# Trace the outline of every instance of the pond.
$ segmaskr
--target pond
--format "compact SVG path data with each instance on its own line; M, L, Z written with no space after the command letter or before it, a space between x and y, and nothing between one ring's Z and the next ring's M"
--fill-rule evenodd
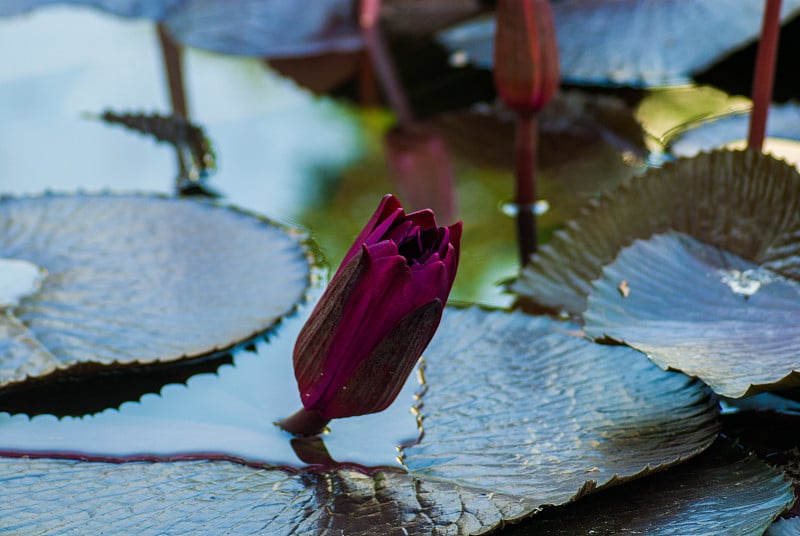
M564 85L550 111L543 111L537 215L539 242L553 245L546 258L521 276L517 248L512 160L513 120L494 107L491 77L455 52L455 62L428 30L425 36L396 35L390 44L421 129L404 139L392 110L380 103L378 86L366 76L359 50L341 50L333 90L316 94L283 74L297 65L184 48L183 74L189 117L211 141L217 166L205 182L231 212L254 227L252 244L237 250L238 230L222 231L209 242L229 256L169 268L182 279L200 281L185 295L145 296L152 308L132 308L130 320L109 323L122 332L139 323L153 341L203 325L247 324L246 334L225 334L224 345L200 341L174 358L204 356L191 366L134 367L121 375L103 372L86 384L68 379L0 398L0 481L22 480L0 496L10 506L29 488L33 497L19 513L11 506L1 513L0 529L79 532L80 522L58 517L104 487L111 501L131 500L138 515L122 516L98 507L97 515L125 533L153 513L145 532L211 530L243 534L271 529L265 518L282 524L279 531L369 533L373 516L385 532L447 530L462 534L497 529L511 522L662 468L666 472L533 517L527 528L543 534L579 533L603 522L611 535L647 523L694 523L697 504L719 507L721 524L759 535L794 498L781 476L740 447L722 440L717 394L738 396L784 380L774 372L796 358L797 302L762 282L770 293L742 290L724 274L781 273L780 289L798 286L776 256L753 254L732 237L708 270L762 311L772 355L763 357L757 381L747 375L730 392L717 390L717 369L676 366L672 354L695 356L660 339L675 319L651 316L661 302L639 306L637 290L658 274L621 271L651 247L664 247L698 289L708 277L683 260L710 254L690 237L712 242L716 235L701 224L669 227L692 236L666 234L658 225L622 245L581 239L579 230L611 228L632 214L602 196L643 173L658 173L665 161L740 142L739 130L714 124L734 120L752 107L749 98L725 91L725 78L648 90ZM102 113L169 114L171 104L157 26L148 20L115 17L89 8L52 6L0 19L0 194L12 198L53 197L51 236L59 238L59 197L173 198L180 169L173 146L101 118ZM395 403L385 412L333 421L321 444L292 438L272 424L301 404L289 364L294 340L321 291L386 193L397 194L407 213L435 205L439 226L464 221L459 269L439 331ZM47 266L7 259L0 250L0 308L13 328L59 329L76 338L81 326L66 323L96 280L47 290L41 302L24 300L47 281ZM264 281L265 288L287 290L296 282L269 263L271 248L282 249L267 234L277 234L314 265L297 280L309 285L270 316L251 325L215 302L214 282ZM103 255L77 255L75 264L105 262L150 276L134 243L135 217L118 210L119 228L80 220L81 208L64 211L64 221L86 237L118 242ZM800 161L793 103L777 107L766 150L792 162ZM620 527L628 497L675 493L679 521L660 518L658 501L641 505L642 519ZM700 348L712 332L729 368L723 314L687 322ZM746 521L716 502L738 484L732 473L751 485L730 503L761 512ZM170 244L205 243L191 219L170 228ZM542 296L568 278L576 295L555 307ZM123 365L130 346L120 341L90 350ZM562 313L551 318L517 311L520 298ZM729 306L738 325L753 325L754 313L737 302ZM631 334L639 321L660 323L645 344ZM166 314L175 302L185 305L197 315L180 322ZM209 514L182 524L180 508L198 509L207 502ZM243 291L236 299L239 313L262 295ZM616 319L616 299L630 305L611 332L603 322ZM584 207L587 202L620 218L610 223ZM63 496L47 491L63 478L73 486ZM150 490L157 488L174 511L165 513ZM488 10L487 3L463 1L466 12ZM764 447L763 451L785 454L798 444ZM5 230L12 237L24 219L10 218ZM322 76L318 57L300 66ZM1 369L0 387L21 380ZM36 510L54 500L60 504L50 515ZM59 301L73 291L77 301L64 308ZM736 402L724 403L725 412L738 413ZM735 139L719 139L719 132L737 132ZM793 247L773 236L775 249ZM5 338L25 339L3 326ZM442 183L419 185L416 175ZM662 369L692 370L689 377ZM103 312L88 308L93 323ZM708 493L696 484L714 482ZM81 374L95 365L77 364ZM148 240L141 251L158 249Z

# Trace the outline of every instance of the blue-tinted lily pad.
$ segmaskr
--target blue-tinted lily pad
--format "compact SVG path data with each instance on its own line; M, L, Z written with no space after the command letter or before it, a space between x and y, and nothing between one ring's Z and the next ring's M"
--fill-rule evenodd
M722 248L731 253L790 279L800 280L800 200L800 176L792 166L754 151L717 151L666 164L663 168L651 170L587 205L579 218L570 222L533 256L511 287L520 297L547 308L578 315L586 309L586 299L592 289L592 281L599 277L604 266L612 262L621 250L634 241L672 230L684 233L702 242Z
M319 54L325 52L357 50L363 47L352 0L315 0L314 9L298 9L294 0L54 0L6 0L0 8L0 16L19 14L47 5L60 4L92 7L118 16L144 18L162 22L179 43L226 54L267 57L283 57Z
M603 268L602 276L593 286L584 315L586 334L595 338L609 337L642 351L663 368L678 370L701 379L719 394L730 397L743 397L751 392L800 385L800 334L796 328L800 323L800 282L788 279L718 248L703 244L685 235L670 233L636 241L621 251L616 260Z
M673 155L682 157L693 156L701 152L723 147L736 142L742 142L747 139L750 120L750 112L739 112L726 114L722 116L705 119L697 123L686 125L670 133L666 141L667 150ZM800 108L794 102L781 105L774 105L770 107L767 120L766 135L770 138L796 142L800 142ZM764 151L770 153L769 143L774 140L768 140Z
M310 284L309 254L302 235L250 214L208 203L135 195L49 195L41 197L0 198L0 257L28 261L47 270L40 288L0 315L0 344L6 350L0 358L0 387L32 377L41 377L81 365L115 366L167 362L201 356L233 346L271 328L303 299Z
M653 3L636 0L561 0L552 5L558 40L562 79L577 84L646 87L686 84L690 82L692 74L701 71L735 50L756 39L760 33L764 4L761 0L718 0L714 2L686 2L682 0L661 0ZM490 69L493 63L494 18L485 17L456 27L441 34L439 39L453 52L463 52L477 65ZM785 21L799 11L800 1L783 1L781 16Z
M800 533L800 518L796 517L776 520L768 529L764 534L767 536L795 536Z
M402 449L404 472L382 471L369 475L347 468L294 472L278 469L259 469L222 461L115 464L58 460L0 458L0 504L14 505L16 516L0 516L0 528L34 531L98 530L109 525L123 531L130 525L161 533L258 529L278 534L326 529L351 534L372 534L402 527L410 534L425 534L439 530L463 535L484 531L537 512L546 504L564 504L589 493L681 462L705 449L718 436L717 401L704 385L681 374L662 371L634 349L596 345L572 333L575 325L526 315L472 308L446 311L438 333L425 355L426 390L416 406L424 431L418 444ZM164 426L181 426L184 450L194 431L237 429L237 434L205 434L208 441L216 440L220 451L207 442L193 453L219 459L236 436L239 451L246 450L249 436L272 426L275 408L258 406L260 379L232 368L217 377L206 376L164 393L162 413L156 412L157 398L125 406L116 414L116 442L125 446L124 426L136 434L136 449L162 446L170 434ZM52 453L53 437L67 431L77 420L58 421L41 417L28 421L16 416L0 423L0 450L26 454L19 438L28 434L28 454L103 460L102 452L91 450L92 444L112 441L99 429L70 446L71 452ZM189 405L175 418L167 418L176 392L194 390L217 410L193 416ZM367 438L374 429L361 417L331 422L331 439L345 426ZM154 411L146 421L136 419L147 404ZM289 356L270 354L266 344L262 358L289 360ZM348 461L346 452L333 456L339 461ZM102 416L107 424L115 419L110 412ZM271 453L255 450L261 461ZM56 489L60 500L51 505Z

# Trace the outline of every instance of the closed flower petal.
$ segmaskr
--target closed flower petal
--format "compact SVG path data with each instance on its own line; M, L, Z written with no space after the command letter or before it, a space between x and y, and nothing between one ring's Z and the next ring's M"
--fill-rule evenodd
M294 353L295 372L305 410L326 419L345 417L381 411L395 398L437 328L456 273L460 248L461 223L438 228L433 211L425 210L406 215L394 196L386 196L349 251L298 337Z

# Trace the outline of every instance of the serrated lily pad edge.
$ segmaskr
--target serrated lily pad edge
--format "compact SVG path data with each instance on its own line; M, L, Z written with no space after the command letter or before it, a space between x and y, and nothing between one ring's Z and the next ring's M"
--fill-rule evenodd
M215 199L187 197L176 197L161 192L121 191L107 189L93 190L78 189L74 191L48 190L36 195L15 195L0 193L0 204L6 201L85 197L89 198L112 197L118 198L127 197L202 204L215 209L227 210L254 219L260 224L279 229L296 242L308 266L305 288L297 301L269 326L251 333L239 340L217 345L207 351L196 354L185 354L169 359L154 358L121 363L116 360L108 363L90 362L59 363L49 372L41 376L29 377L0 386L0 391L8 388L15 389L30 381L49 381L72 376L70 371L75 369L97 371L148 366L170 365L185 361L189 363L193 361L218 358L250 344L262 337L266 339L278 330L284 318L296 314L301 306L310 302L313 298L313 288L319 286L328 273L328 265L320 248L312 238L308 230L291 226L250 210Z

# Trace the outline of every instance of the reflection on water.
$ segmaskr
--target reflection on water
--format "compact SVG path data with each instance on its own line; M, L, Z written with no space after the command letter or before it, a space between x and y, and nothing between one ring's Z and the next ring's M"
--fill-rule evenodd
M729 287L734 293L749 297L753 295L757 292L764 286L774 281L777 276L768 270L761 268L756 268L752 269L741 270L731 269L721 269L717 270L721 282Z
M46 277L46 270L30 262L20 259L14 259L0 258L0 310L17 305L20 299L37 291Z
M223 457L252 463L300 467L304 466L290 445L291 436L272 424L299 409L301 404L293 373L291 356L294 340L311 308L307 305L302 312L287 319L269 343L257 342L254 352L242 350L235 352L233 365L223 365L216 374L203 374L192 377L186 385L172 384L165 387L160 394L145 395L140 402L126 402L118 410L112 409L93 416L56 418L48 415L33 417L0 413L0 452L8 455L21 454L76 458L114 460L184 458L194 456L206 458ZM401 469L397 447L416 441L419 435L416 418L412 412L419 383L413 374L393 404L382 413L331 421L324 442L333 460L343 463L348 462L367 467L386 466Z

